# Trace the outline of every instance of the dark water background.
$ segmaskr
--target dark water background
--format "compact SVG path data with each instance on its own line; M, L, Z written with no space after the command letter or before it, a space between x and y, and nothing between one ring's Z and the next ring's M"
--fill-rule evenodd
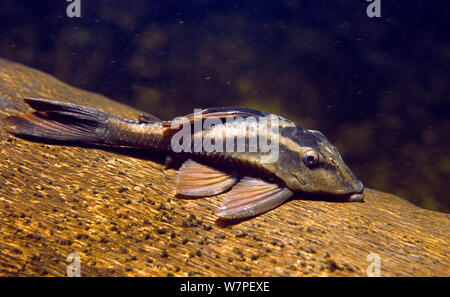
M43 1L0 0L0 56L45 71L74 86L97 92L167 119L192 112L194 108L217 106L248 106L282 115L306 127L320 130L338 147L347 163L367 186L397 194L423 207L435 210L450 212L450 200L448 196L450 171L449 136L450 21L448 1L395 1L381 0L381 18L366 17L366 0L330 1L261 0L257 1L103 1L81 0L81 18L68 18L66 12L67 2L63 0Z

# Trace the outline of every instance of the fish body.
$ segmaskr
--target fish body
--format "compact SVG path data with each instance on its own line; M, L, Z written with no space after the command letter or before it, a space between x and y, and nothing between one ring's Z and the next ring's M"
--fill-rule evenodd
M262 213L279 205L292 196L294 192L318 193L338 196L347 201L363 201L363 185L343 161L338 151L321 132L306 129L297 124L282 117L254 109L226 107L205 109L171 121L162 121L150 115L141 115L138 121L127 120L103 111L74 104L45 99L25 98L25 102L37 111L32 113L4 118L10 133L17 135L31 136L43 139L58 140L112 146L122 146L147 149L166 153L173 156L178 156L186 160L179 169L176 190L180 195L200 197L216 195L228 191L225 201L216 213L221 217L229 219L250 217Z

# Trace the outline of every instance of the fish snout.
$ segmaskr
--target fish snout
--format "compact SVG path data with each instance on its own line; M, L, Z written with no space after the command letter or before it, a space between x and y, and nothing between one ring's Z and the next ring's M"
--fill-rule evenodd
M364 195L363 190L364 192L364 186L362 182L361 181L357 181L359 182L355 185L353 193L349 196L348 201L351 202L360 201L361 203L364 199Z

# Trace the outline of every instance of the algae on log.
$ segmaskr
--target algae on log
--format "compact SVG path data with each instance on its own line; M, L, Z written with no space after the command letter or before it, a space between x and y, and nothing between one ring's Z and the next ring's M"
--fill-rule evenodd
M69 254L77 252L80 256L82 276L107 276L118 275L143 276L365 276L369 265L375 260L367 255L374 253L379 255L381 276L449 276L449 215L419 208L398 197L367 189L365 203L343 203L327 201L294 199L269 212L254 218L228 225L217 221L214 211L221 203L223 196L197 199L183 199L175 197L174 187L176 170L164 170L161 157L154 154L135 150L69 146L28 141L0 132L0 275L15 276L52 275L65 276ZM12 62L0 59L0 117L30 111L20 97L40 97L82 104L132 119L138 119L138 111L98 95L73 88L43 73Z

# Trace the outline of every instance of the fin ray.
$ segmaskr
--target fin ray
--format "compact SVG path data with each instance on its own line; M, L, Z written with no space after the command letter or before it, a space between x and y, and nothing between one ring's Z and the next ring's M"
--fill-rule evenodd
M190 196L201 197L217 195L227 190L237 182L237 174L234 172L227 172L218 170L196 162L189 159L190 160L185 161L179 170L176 186L177 193L186 196Z
M274 208L282 203L294 194L287 187L281 187L277 184L269 183L260 179L248 177L244 177L237 183L227 195L224 203L220 207L216 213L220 217L230 219L234 219L254 216Z
M73 141L79 141L89 143L104 143L104 133L107 128L108 120L113 119L119 119L119 118L106 112L83 106L70 103L38 98L22 98L26 103L37 111L22 115L10 116L3 119L6 124L6 129L11 133L17 135L30 136L52 140Z
M102 140L95 132L95 128L87 124L78 123L66 124L62 121L58 121L54 119L46 113L40 112L33 112L33 113L17 116L10 116L3 119L6 124L6 128L11 134L30 136L48 139L68 141L75 141L96 142Z

